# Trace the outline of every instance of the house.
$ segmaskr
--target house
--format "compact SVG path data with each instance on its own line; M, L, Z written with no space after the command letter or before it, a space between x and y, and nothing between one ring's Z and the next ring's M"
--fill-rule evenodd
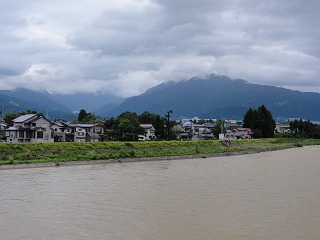
M74 141L77 142L96 142L100 141L101 135L103 135L104 132L102 127L100 127L96 124L76 124L75 129L75 137Z
M212 123L209 122L205 123L204 122L204 127L210 130L212 130L216 125L216 123Z
M231 130L227 130L227 132L226 137L230 139L251 139L253 134L251 128L243 128L239 127L241 128L236 128Z
M199 129L204 127L204 124L194 124L194 130L195 134L198 134L199 133Z
M39 116L36 114L27 114L19 117L13 120L13 125L6 129L6 134L7 142L12 143L47 142L54 142L53 134L53 130L51 127L51 122L43 116Z
M2 141L5 137L6 139L6 130L8 126L6 123L2 122L0 122L0 137Z
M152 124L140 124L139 126L144 129L144 134L142 135L143 134L138 135L138 140L141 141L147 141L156 139L155 133L155 129Z
M181 123L176 124L173 128L172 131L176 134L177 138L178 139L182 141L183 140L191 140L193 135L192 136L192 132L189 127L185 128L186 127L183 127Z
M52 125L53 130L54 128L54 137L55 141L60 142L96 142L101 141L102 138L104 133L104 128L100 126L97 124L72 124L68 122L61 120L57 121L55 121Z
M199 128L199 130L198 135L200 139L209 140L213 140L214 138L214 136L211 130L211 129L204 127L203 128Z
M172 129L172 130L175 134L177 137L177 139L182 139L181 136L181 134L185 133L185 129L183 128L181 124L176 124Z
M74 134L75 124L71 124L65 121L61 120L60 121L56 121L52 123L52 127L54 131L54 141L57 142L73 142L74 140Z
M291 132L290 127L290 125L288 124L276 124L276 126L275 131L281 133L286 133L290 132L289 133Z

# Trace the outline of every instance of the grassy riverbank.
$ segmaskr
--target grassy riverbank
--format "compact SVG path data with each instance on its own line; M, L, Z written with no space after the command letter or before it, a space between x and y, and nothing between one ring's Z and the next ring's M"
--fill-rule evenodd
M103 160L112 159L120 162L123 159L135 159L155 157L159 157L200 156L209 156L215 154L223 154L272 150L287 148L298 146L313 145L320 144L320 140L302 139L275 139L234 140L229 147L216 140L210 141L163 141L141 142L108 142L86 143L50 143L16 144L0 144L0 165L31 163L57 163L73 161L96 160Z

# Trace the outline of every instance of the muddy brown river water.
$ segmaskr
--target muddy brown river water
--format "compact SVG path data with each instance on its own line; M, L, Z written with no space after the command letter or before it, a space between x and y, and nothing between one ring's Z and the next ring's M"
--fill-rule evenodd
M124 163L78 166L0 170L0 240L33 239L61 239L76 240L101 239L124 240L187 240L240 239L259 240L282 239L299 240L306 239L315 240L320 239L320 146L313 146L285 150L238 156L132 163Z

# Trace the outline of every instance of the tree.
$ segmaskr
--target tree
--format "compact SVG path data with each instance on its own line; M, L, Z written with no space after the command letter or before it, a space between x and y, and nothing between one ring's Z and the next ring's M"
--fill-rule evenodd
M274 136L274 130L276 126L275 120L274 120L270 111L263 105L262 105L256 110L255 110L251 108L245 113L243 121L243 127L250 128L251 128L254 134L253 136L257 138L269 138Z
M78 115L78 121L81 122L82 122L82 120L86 117L87 113L85 109L81 109Z
M254 111L251 107L250 107L248 111L245 113L243 121L243 125L241 125L245 128L251 128L253 126L253 122L254 118L253 119Z
M10 112L6 114L5 115L3 118L6 123L11 126L13 125L13 120L18 117L21 116L21 113L15 112Z
M165 119L164 118L159 116L160 115L156 115L155 119L154 120L153 125L155 129L155 134L158 140L159 139L165 139L166 137L165 123Z
M140 127L139 126L138 117L136 113L132 112L124 112L118 116L112 128L112 134L116 139L129 140L133 140L137 139L137 137L142 131Z
M292 132L294 137L299 138L320 138L320 126L309 121L310 120L305 121L301 119L299 120L295 119L294 121L290 121L289 123L291 132Z
M84 118L83 118L81 122L84 123L94 123L98 121L97 117L95 115L91 113L87 113Z
M94 123L100 120L92 113L87 113L85 109L81 109L78 115L78 122L83 123Z
M223 128L223 121L217 121L215 125L212 129L211 132L213 133L214 137L218 139L219 138L219 134L225 132Z
M154 114L149 113L151 112L146 111L144 112L140 115L138 116L138 120L140 124L152 124L154 121Z
M271 112L263 105L259 107L257 111L258 113L258 118L260 122L260 128L259 128L262 132L262 137L266 138L270 138L274 136L274 132L276 125L275 121L272 116Z

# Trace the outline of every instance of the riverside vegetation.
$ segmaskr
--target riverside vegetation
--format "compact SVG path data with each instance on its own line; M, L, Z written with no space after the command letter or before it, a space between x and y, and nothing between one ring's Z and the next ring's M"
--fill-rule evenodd
M30 163L58 163L74 161L97 160L110 160L110 162L120 162L124 159L129 159L136 161L147 158L159 157L165 159L169 159L173 157L200 156L201 157L212 156L215 154L229 154L255 152L280 149L294 147L299 147L307 145L320 145L320 139L267 138L266 139L233 140L230 147L217 140L191 141L161 141L139 142L111 142L79 143L63 142L55 143L11 144L0 144L0 165Z

